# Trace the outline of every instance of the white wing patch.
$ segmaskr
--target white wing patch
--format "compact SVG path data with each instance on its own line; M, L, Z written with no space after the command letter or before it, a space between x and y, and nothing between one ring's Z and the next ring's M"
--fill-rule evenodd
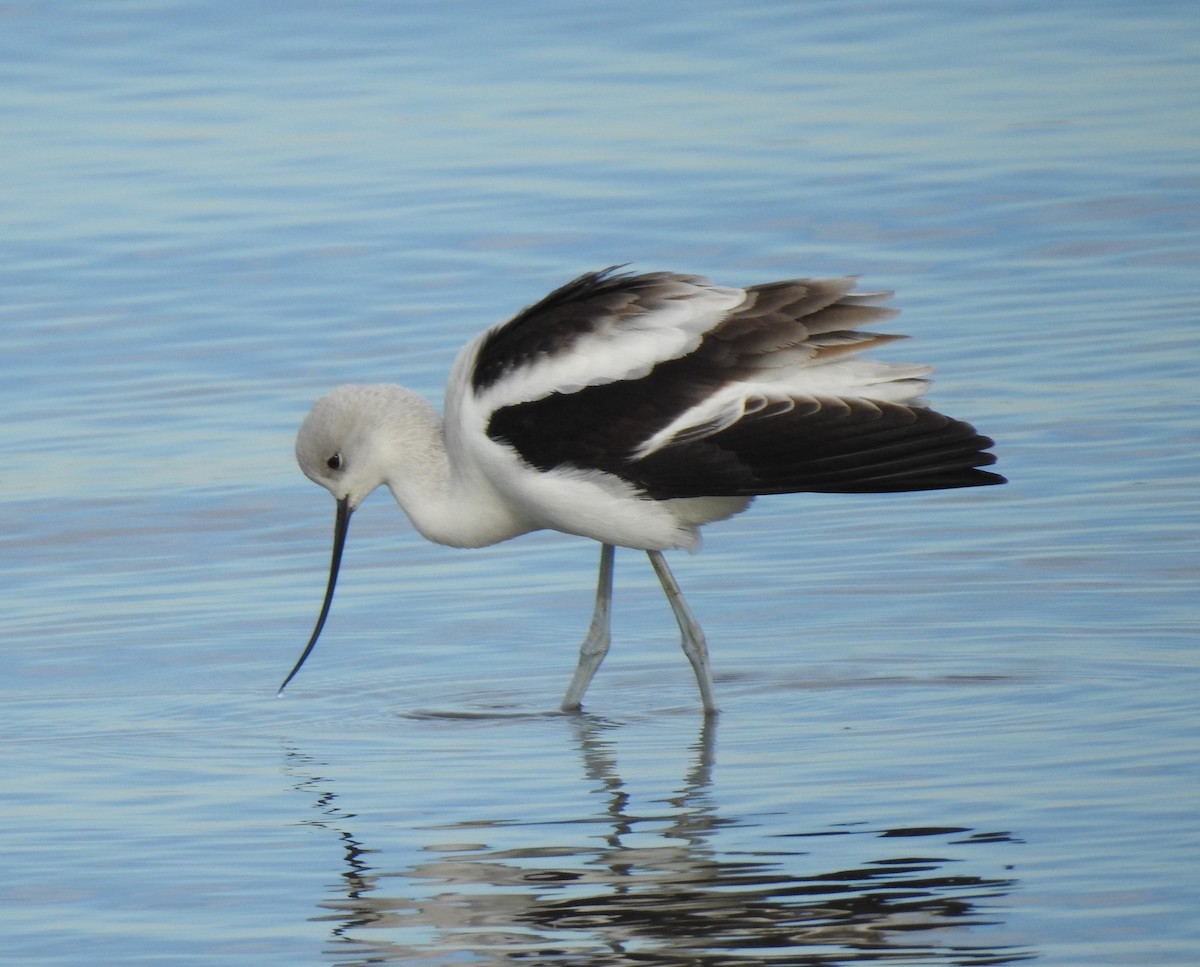
M919 406L924 405L921 398L934 367L917 364L900 364L858 359L841 359L835 362L782 369L773 380L769 370L760 372L754 382L733 382L686 411L640 444L632 454L638 460L667 447L691 442L711 436L750 416L765 418L804 407L814 412L844 397Z
M686 356L698 347L705 333L724 319L729 312L745 300L745 290L714 285L702 279L675 279L663 303L654 308L622 316L611 315L598 320L594 330L583 334L556 352L510 371L480 394L479 405L485 411L540 399L555 393L573 393L589 386L642 378L661 362ZM453 383L462 380L466 385L475 355L486 337L485 333L466 347L455 362Z

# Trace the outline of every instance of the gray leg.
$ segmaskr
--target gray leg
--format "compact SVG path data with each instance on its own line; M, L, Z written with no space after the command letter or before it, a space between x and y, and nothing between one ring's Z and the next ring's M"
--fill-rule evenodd
M682 636L681 645L694 670L706 715L713 715L718 711L714 697L706 641L702 630L688 607L679 587L661 552L652 550L647 553L677 620Z
M581 646L578 663L573 677L561 705L562 711L576 711L580 709L582 697L609 649L611 637L610 632L610 620L614 559L614 546L602 543L594 611L588 633Z

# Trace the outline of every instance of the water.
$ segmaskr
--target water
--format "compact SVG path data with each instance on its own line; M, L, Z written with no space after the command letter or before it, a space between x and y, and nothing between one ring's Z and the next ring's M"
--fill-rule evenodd
M3 424L0 697L0 961L16 964L995 964L1190 965L1198 943L1196 480L1200 25L1191 5L736 4L506 5L65 2L4 6L0 44L0 353ZM710 530L704 553L673 564L711 640L721 720L705 728L671 619L643 556L618 554L614 648L579 717L554 714L588 616L596 553L582 542L545 534L469 554L423 544L382 494L356 514L338 597L321 645L283 700L273 692L299 652L321 600L333 505L293 467L291 438L311 399L340 381L398 380L436 397L458 345L579 272L625 261L745 283L803 274L861 272L865 286L896 288L909 341L888 354L940 367L933 402L995 436L1008 487L913 497L779 497Z

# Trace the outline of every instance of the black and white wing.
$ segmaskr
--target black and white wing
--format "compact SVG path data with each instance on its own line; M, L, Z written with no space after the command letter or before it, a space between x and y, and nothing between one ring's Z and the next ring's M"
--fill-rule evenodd
M653 499L797 492L880 492L954 488L1002 483L1005 478L979 468L993 464L992 441L964 423L927 408L921 399L931 367L881 362L861 357L862 351L901 337L859 331L897 313L877 304L891 293L854 293L854 279L791 280L739 289L716 286L702 278L664 273L632 275L607 271L580 277L477 340L459 358L447 400L448 433L481 431L538 470L577 469L613 474Z

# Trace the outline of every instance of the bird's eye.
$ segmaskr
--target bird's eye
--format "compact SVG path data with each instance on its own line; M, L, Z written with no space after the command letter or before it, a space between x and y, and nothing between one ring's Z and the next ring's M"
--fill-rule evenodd
M334 453L326 462L326 464L329 469L336 471L341 470L343 466L343 459L341 453Z

